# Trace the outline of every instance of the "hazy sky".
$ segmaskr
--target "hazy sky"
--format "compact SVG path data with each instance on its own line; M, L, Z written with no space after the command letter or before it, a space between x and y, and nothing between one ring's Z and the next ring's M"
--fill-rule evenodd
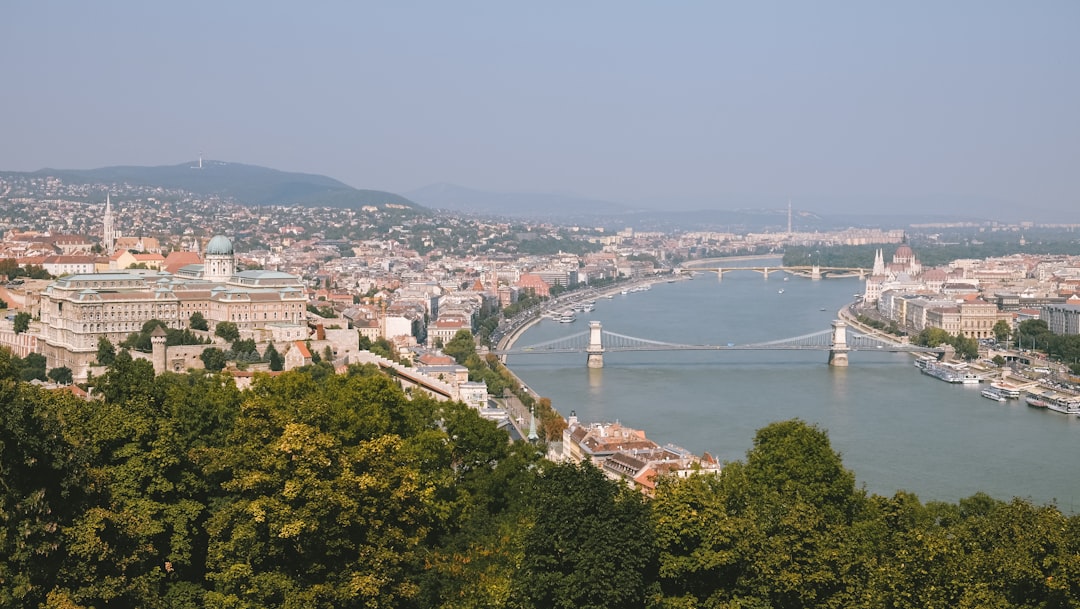
M971 197L1009 201L1034 209L1080 210L1080 1L736 2L585 1L563 2L267 2L261 1L101 2L6 0L0 8L0 170L178 164L197 156L329 175L354 186L403 192L440 181L489 190L558 191L623 201L664 196L724 200L735 198L859 201L862 197Z

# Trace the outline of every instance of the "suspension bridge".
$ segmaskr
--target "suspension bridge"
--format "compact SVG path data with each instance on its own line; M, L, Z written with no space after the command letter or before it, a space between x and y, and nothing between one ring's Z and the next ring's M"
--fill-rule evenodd
M848 352L861 351L918 353L931 353L941 356L945 350L939 347L926 347L905 343L901 343L853 331L849 335L846 321L834 320L831 329L805 335L757 343L716 345L704 344L679 344L629 336L604 330L600 321L590 321L588 330L567 336L530 345L490 351L498 356L515 355L573 353L587 353L587 367L603 368L603 354L615 352L656 351L741 351L796 350L827 351L829 364L835 366L848 366Z

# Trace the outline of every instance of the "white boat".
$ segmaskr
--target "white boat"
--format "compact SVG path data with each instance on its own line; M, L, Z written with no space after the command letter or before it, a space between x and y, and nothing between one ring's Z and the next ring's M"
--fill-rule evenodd
M919 360L916 363L922 373L949 383L963 383L963 375L957 370L953 366L933 360Z
M558 322L563 323L571 323L577 320L572 310L564 312L556 318Z
M1045 391L1041 393L1030 393L1025 397L1028 405L1041 408L1044 408L1065 414L1071 414L1080 415L1080 396L1069 394L1060 393L1053 391Z
M784 289L779 289L778 292L779 294L783 294L784 293Z
M993 381L990 386L1000 394L1007 398L1014 399L1019 399L1021 391L1020 391L1019 387L1005 381Z
M1007 399L1002 393L995 389L991 388L986 388L981 391L981 395L986 398L994 400L999 402L1003 402Z

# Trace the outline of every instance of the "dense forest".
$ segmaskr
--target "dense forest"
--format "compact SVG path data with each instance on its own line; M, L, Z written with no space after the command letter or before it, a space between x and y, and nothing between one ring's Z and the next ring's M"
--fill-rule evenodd
M259 375L250 389L240 391L225 374L154 374L149 362L118 356L106 374L94 380L98 401L23 382L12 354L0 349L0 607L283 608L477 607L544 608L1026 607L1061 608L1080 605L1080 517L1018 499L1003 501L979 494L955 503L922 502L909 492L880 497L863 491L831 446L825 431L796 419L761 428L744 460L725 464L723 473L663 481L651 499L609 480L595 467L547 462L539 446L514 442L468 407L404 393L394 380L370 366L336 375L325 363L274 376Z

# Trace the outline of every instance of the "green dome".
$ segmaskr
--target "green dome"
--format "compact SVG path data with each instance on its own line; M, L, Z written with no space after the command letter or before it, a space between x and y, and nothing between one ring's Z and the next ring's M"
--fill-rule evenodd
M212 238L206 248L206 255L233 255L234 251L231 241L226 236L218 235Z

